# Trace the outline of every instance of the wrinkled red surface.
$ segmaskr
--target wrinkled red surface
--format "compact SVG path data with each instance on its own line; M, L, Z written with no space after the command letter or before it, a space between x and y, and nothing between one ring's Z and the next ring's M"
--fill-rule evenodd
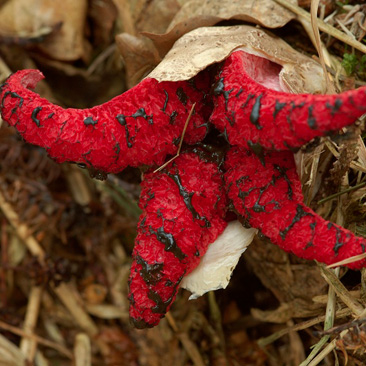
M182 277L192 271L198 264L201 257L206 251L209 244L213 242L224 229L227 223L223 219L226 208L226 202L223 186L222 175L215 163L207 162L203 160L194 153L184 153L162 172L148 173L144 177L139 205L143 211L138 226L138 233L134 249L130 280L130 316L136 326L140 328L155 326L169 309L175 298Z
M366 246L366 240L355 236L352 232L325 220L309 208L304 205L301 190L301 184L296 172L296 170L292 152L277 152L267 153L264 157L265 165L263 166L257 156L250 152L238 149L233 149L227 154L225 179L228 195L238 213L244 217L251 226L257 228L274 243L286 251L291 252L301 258L312 259L328 264L334 263L350 257L364 253ZM356 269L365 267L366 259L346 266Z
M277 150L286 150L300 147L316 137L321 136L351 124L359 117L366 112L366 87L361 88L334 95L291 94L268 89L251 78L246 72L248 62L250 61L252 70L254 61L261 58L252 55L248 56L244 51L237 51L227 58L221 71L218 75L215 90L216 97L214 99L215 107L210 120L220 131L225 132L230 144L246 148Z
M38 70L22 70L9 77L0 89L1 110L3 119L16 128L26 141L45 148L50 156L59 163L67 161L80 163L97 170L108 172L121 172L126 166L161 165L168 154L175 154L184 125L192 106L196 102L196 110L188 126L184 142L193 143L202 140L206 133L207 112L202 100L205 94L194 88L187 82L165 82L159 83L153 79L146 79L133 88L102 105L87 109L65 109L55 105L27 88L33 88L43 76Z

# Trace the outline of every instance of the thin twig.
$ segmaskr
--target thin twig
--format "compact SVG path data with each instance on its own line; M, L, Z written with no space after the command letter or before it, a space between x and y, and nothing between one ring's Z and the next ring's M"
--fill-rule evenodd
M177 158L180 154L181 149L188 124L192 116L196 104L195 102L192 106L192 107L185 123L183 131L181 137L177 152L177 154L172 158L165 163L154 171L154 173L155 173L161 170L167 166L171 162Z
M363 313L365 309L359 301L352 296L346 288L336 276L332 270L320 266L321 275L326 281L334 290L346 306L351 309L354 315L358 317Z

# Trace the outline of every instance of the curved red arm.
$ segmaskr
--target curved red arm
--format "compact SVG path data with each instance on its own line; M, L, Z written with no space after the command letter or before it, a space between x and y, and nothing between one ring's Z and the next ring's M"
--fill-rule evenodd
M269 89L251 78L245 70L251 66L247 62L254 62L255 56L249 55L242 51L236 51L225 61L222 70L217 76L216 85L214 89L215 96L214 101L215 107L210 120L220 131L225 132L230 144L251 149L258 154L265 150L283 150L296 149L318 136L323 136L338 130L353 123L366 112L366 87L333 95L292 94ZM255 70L258 74L267 72L264 70Z
M232 202L236 211L253 227L258 229L274 243L286 251L291 252L299 257L319 261L327 264L331 264L365 252L366 246L366 239L355 236L352 232L326 220L304 205L300 182L297 175L292 152L275 152L264 154L265 165L262 165L258 157L249 151L244 151L237 148L227 154L225 180L229 198ZM350 269L358 269L366 266L366 259L347 265Z
M224 218L226 203L222 175L216 163L207 161L201 156L191 153L185 153L180 156L168 167L164 171L156 173L148 173L144 177L139 205L143 210L138 226L138 232L133 253L133 261L129 282L130 316L135 326L139 328L151 327L156 325L169 309L176 296L182 277L192 271L198 264L201 257L206 251L209 244L213 242L226 226Z
M38 70L21 70L10 76L0 88L0 106L2 118L17 129L26 141L45 148L50 156L59 163L67 161L83 164L98 171L118 173L128 166L161 165L168 154L175 154L187 118L192 106L196 101L197 105L184 138L187 143L194 143L202 140L206 133L207 114L203 103L204 93L194 86L194 82L165 82L159 83L153 79L146 79L133 88L104 104L88 109L65 109L51 103L31 90L43 76Z

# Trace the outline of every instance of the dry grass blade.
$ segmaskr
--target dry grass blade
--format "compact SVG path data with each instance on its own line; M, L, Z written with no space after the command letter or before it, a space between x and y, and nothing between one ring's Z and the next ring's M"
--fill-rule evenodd
M280 330L280 331L274 333L267 337L261 338L258 341L258 345L261 347L265 347L270 344L274 342L280 338L288 334L292 331L298 331L307 329L317 324L324 322L326 318L325 315L322 315L310 320L305 321ZM336 311L336 315L337 319L345 318L352 314L351 310L347 308Z
M43 248L39 245L38 241L31 235L29 235L30 231L26 224L20 222L20 220L17 214L11 206L5 199L2 193L0 191L0 208L12 226L15 230L17 234L24 242L28 249L33 255L37 257L40 262L43 263L45 255Z
M315 366L322 362L327 355L335 349L337 341L337 339L334 339L307 365L310 366ZM341 332L340 337L341 338L345 336L348 332L348 330L344 330L346 331Z
M18 366L23 365L25 364L25 360L23 355L20 351L18 347L16 347L13 343L8 340L2 335L0 333L0 364L6 366Z
M315 41L315 43L319 57L320 62L323 69L324 75L327 85L327 89L329 93L335 93L335 89L333 85L330 81L329 76L327 70L324 54L324 51L320 37L319 28L319 20L317 16L318 9L320 0L312 0L311 3L311 24Z
M328 298L325 317L324 326L324 331L325 331L333 327L334 323L334 319L336 310L336 296L334 289L330 286L328 290ZM311 352L308 356L299 366L306 366L313 360L323 347L328 341L330 337L329 335L324 335L312 348ZM335 274L338 278L339 274L339 269L335 270Z
M337 277L334 272L324 267L320 266L321 273L323 277L326 281L334 290L340 298L352 311L355 316L359 317L365 311L364 307L360 304L358 300L353 297Z
M33 334L35 330L37 323L39 315L42 293L43 291L41 287L33 286L30 292L28 304L25 318L24 322L23 329L25 333ZM20 344L20 348L24 355L25 355L28 362L32 363L34 359L36 352L37 348L37 344L35 340L27 337L22 337Z
M330 25L319 19L318 20L318 25L320 30L349 45L350 46L355 48L364 53L366 53L366 46L361 43L357 41L353 38L342 32ZM285 0L273 0L297 14L298 16L303 18L309 22L311 21L310 14L303 9Z
M75 339L74 352L75 362L75 366L91 366L91 346L89 337L85 334L81 333L76 335Z
M326 268L330 268L329 269L341 266L347 265L347 264L355 262L366 258L366 253L365 253L363 254L362 254L355 256L349 258L332 264L327 266Z
M2 321L0 321L0 328L15 334L21 337L25 337L29 338L42 345L56 350L62 354L70 359L74 358L73 357L72 353L69 351L63 346L57 343L48 340L38 336L34 334L29 334L18 328L8 324ZM21 353L20 352L17 347L15 351L19 354ZM2 337L0 334L0 350L1 348L1 341ZM9 350L10 352L13 348L9 346ZM15 347L12 343L8 342L14 347Z

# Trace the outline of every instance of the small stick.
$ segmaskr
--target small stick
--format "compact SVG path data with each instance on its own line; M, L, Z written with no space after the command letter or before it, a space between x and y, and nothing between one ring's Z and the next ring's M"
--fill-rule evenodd
M177 154L172 158L166 162L161 166L154 171L153 173L155 173L161 170L166 167L169 163L176 159L180 154L181 149L188 124L192 116L196 104L195 102L192 106L192 107L185 123L184 128L182 133L180 142L178 148Z

